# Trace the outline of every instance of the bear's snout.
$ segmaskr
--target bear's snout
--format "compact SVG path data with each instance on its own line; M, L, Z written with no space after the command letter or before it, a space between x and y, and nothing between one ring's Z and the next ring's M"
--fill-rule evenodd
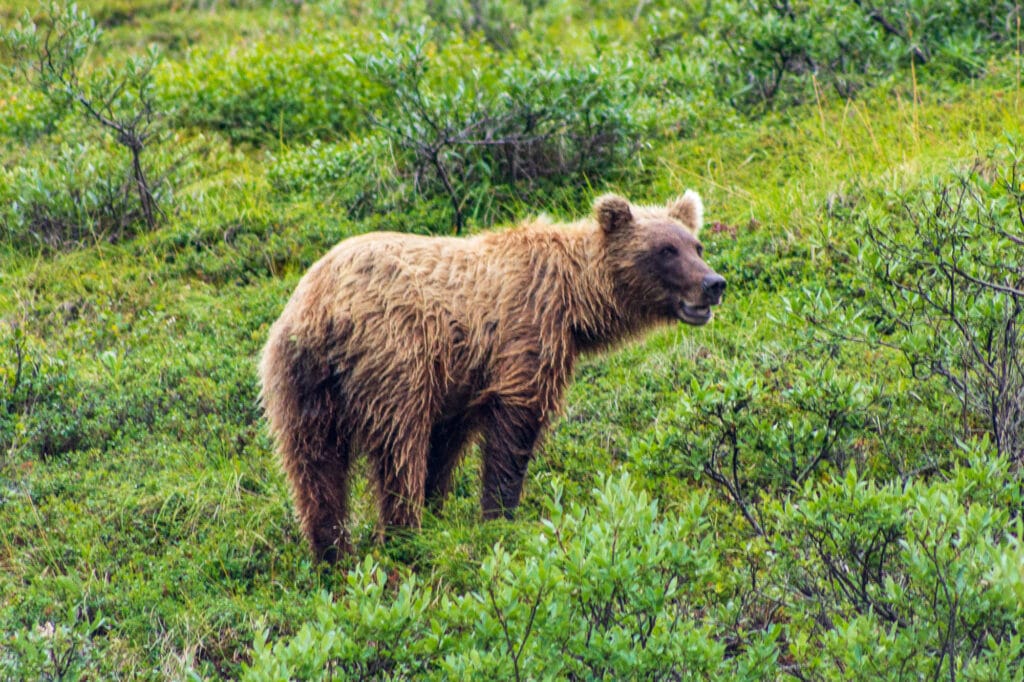
M716 273L711 273L704 277L701 284L703 293L706 301L713 305L718 304L726 288L726 280L721 276Z

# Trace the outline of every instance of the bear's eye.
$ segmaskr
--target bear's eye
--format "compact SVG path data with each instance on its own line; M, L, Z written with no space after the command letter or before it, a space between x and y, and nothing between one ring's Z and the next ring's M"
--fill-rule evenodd
M669 257L678 255L678 249L673 245L668 245L661 248L660 253L663 257Z
M704 248L702 244L697 244L696 249L698 256L702 258L704 252Z

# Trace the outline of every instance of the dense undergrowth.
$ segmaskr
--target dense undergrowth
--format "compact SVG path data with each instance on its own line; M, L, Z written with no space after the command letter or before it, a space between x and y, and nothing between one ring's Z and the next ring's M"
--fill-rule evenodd
M73 13L19 1L4 6L0 113L0 679L202 678L663 679L1024 679L1024 561L1021 475L1024 386L1018 335L1024 292L1024 196L1019 5L1010 1L943 0L790 2L263 2L89 0ZM266 333L304 269L339 238L380 228L427 233L472 232L538 213L578 218L596 194L612 188L638 201L663 201L689 186L705 196L707 258L730 282L726 301L710 327L665 329L641 343L582 363L564 413L532 469L516 521L479 524L476 454L460 468L451 500L419 533L383 547L373 545L370 495L356 486L356 556L336 570L315 566L306 552L256 404L255 362ZM89 107L148 135L136 151ZM46 44L72 47L51 53L53 70L31 70ZM61 15L74 40L47 31Z

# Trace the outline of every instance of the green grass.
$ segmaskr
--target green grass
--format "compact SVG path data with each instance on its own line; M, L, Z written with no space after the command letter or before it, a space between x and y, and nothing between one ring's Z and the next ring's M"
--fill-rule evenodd
M588 622L543 571L572 580L571 562L542 541L552 527L572 529L566 557L580 544L597 561L608 516L643 516L648 494L660 505L646 527L622 518L623 532L648 533L633 541L639 585L649 564L679 578L665 609L682 630L667 632L665 659L645 659L656 679L669 660L718 677L838 679L865 670L945 675L953 668L981 680L1021 678L1020 621L993 625L984 613L1023 615L1019 476L957 430L961 409L941 382L912 380L900 355L881 346L821 341L787 303L829 290L849 309L860 305L848 278L857 216L889 212L902 191L980 164L1003 168L1022 133L1019 57L993 54L977 79L932 67L897 68L850 101L825 92L819 100L754 117L735 111L709 75L692 107L693 126L678 134L679 93L647 99L643 148L604 176L513 187L469 225L470 232L489 228L489 220L547 212L565 220L588 212L590 198L609 188L641 201L662 201L692 187L705 197L707 259L730 281L727 299L709 328L667 328L623 349L581 362L564 411L531 468L522 506L514 522L480 523L477 452L460 467L444 511L427 515L421 532L382 547L371 541L375 513L363 477L355 488L354 534L358 554L333 570L311 563L257 405L256 361L266 334L305 268L340 238L374 229L450 232L444 202L403 190L364 215L346 215L346 176L296 190L273 184L275 163L316 137L342 144L369 134L360 112L335 112L331 102L311 102L297 134L236 134L200 117L171 118L172 139L153 154L192 150L175 179L175 199L158 228L112 244L100 239L61 251L33 246L0 224L0 321L0 678L165 678L274 677L270 660L315 660L299 634L386 632L418 653L436 645L428 669L395 667L397 677L516 673L486 590L496 584L515 628L527 622L514 606L544 592L551 608L536 626L551 639ZM110 61L155 41L165 48L159 92L187 112L197 68L219 76L224 98L229 78L246 79L246 54L268 63L307 69L302 52L328 34L342 59L349 31L407 31L407 15L379 17L357 3L136 3L96 1L87 5L106 26ZM555 41L551 59L593 60L598 53L643 62L653 17L631 20L635 4L605 3L592 11L555 3L529 16L532 33L516 33L520 55ZM901 522L902 546L877 564L894 582L870 587L902 615L898 628L843 593L809 538L827 528L851 563L867 530ZM14 80L0 87L0 163L5 171L42 164L79 126L70 112L51 129L35 125L29 89ZM717 436L712 404L736 414L745 493L766 533L755 533L734 499L703 472L697 453ZM790 453L806 453L824 427L820 413L852 399L834 454L793 487L780 479ZM510 59L479 35L455 38L440 80L474 61ZM558 653L522 632L525 677L566 676ZM993 637L951 664L945 654L946 622L973 624ZM683 532L696 549L684 558L643 542ZM378 589L382 579L379 620L360 622L360 592ZM397 636L388 628L407 612L444 634L436 642L417 625ZM579 586L630 580L590 565ZM409 580L430 594L425 604L396 604ZM682 42L707 60L699 35L681 18ZM946 570L964 602L951 606L938 593ZM608 630L609 651L634 651ZM22 7L0 13L6 29ZM644 87L658 91L660 71Z

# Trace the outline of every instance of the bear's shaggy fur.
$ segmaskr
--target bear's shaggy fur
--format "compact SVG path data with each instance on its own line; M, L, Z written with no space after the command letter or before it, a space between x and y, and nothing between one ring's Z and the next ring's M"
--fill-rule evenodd
M450 488L453 471L469 442L482 437L484 517L509 516L519 501L525 473L540 434L555 416L578 354L612 345L657 325L677 321L706 324L726 285L703 261L697 236L704 216L700 197L690 191L665 207L638 207L613 194L597 199L593 219L558 226L542 218L513 229L466 238L429 237L376 232L342 241L308 271L270 332L260 366L262 402L290 482L302 529L317 556L331 561L351 548L346 522L351 463L357 454L367 455L378 504L381 536L391 527L418 527L425 501L442 499Z

